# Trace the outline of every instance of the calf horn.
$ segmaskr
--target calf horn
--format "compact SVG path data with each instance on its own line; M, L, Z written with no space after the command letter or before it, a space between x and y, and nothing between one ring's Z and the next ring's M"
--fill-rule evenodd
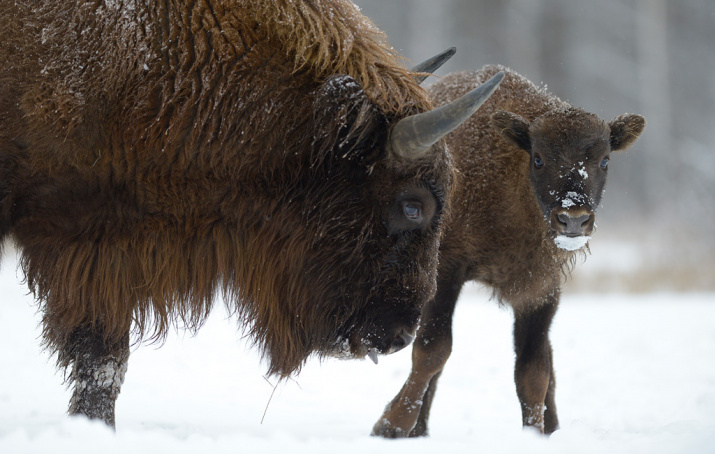
M418 73L426 73L424 74L415 76L415 80L420 84L433 73L438 69L456 53L456 47L450 47L444 51L417 65L410 69L411 72Z
M489 97L496 89L504 77L504 73L500 71L483 84L466 94L450 103L430 111L410 116L401 120L392 128L389 139L392 152L405 159L414 160L425 154L433 144L455 129L470 117Z

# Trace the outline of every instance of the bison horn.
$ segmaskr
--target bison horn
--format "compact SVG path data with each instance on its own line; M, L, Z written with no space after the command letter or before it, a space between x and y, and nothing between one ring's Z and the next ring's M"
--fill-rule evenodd
M466 94L448 104L439 107L431 111L410 116L399 121L392 129L390 136L390 144L392 152L403 158L413 160L422 156L434 144L465 121L483 104L496 89L504 77L504 73L500 71L483 84Z
M410 71L415 73L433 73L438 69L456 53L456 47L450 47L444 51L421 63L413 67ZM422 75L414 76L419 85L429 76L426 74Z

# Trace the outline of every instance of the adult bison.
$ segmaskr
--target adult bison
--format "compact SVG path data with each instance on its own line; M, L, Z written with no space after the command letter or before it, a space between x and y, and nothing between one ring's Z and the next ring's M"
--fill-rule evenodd
M1 2L0 13L0 237L12 237L18 246L26 282L41 304L44 344L69 371L73 391L69 411L114 424L114 404L126 370L131 338L160 340L174 323L196 330L209 312L220 289L266 358L270 373L286 376L297 371L310 354L359 357L395 351L411 341L422 305L434 293L441 220L452 188L453 166L440 138L471 114L499 81L479 89L449 108L433 112L415 74L404 68L376 28L347 0L204 0L168 2L54 0L39 2Z
M607 174L610 153L630 146L642 132L645 122L642 116L625 114L609 122L566 103L512 71L502 67L488 66L476 72L465 72L449 75L432 86L431 93L437 105L447 103L499 71L504 71L506 75L498 90L475 115L446 138L458 171L451 213L441 245L436 296L425 306L412 353L412 370L405 384L373 428L373 434L388 437L422 436L427 434L427 423L438 379L451 351L453 311L463 284L474 279L491 287L497 300L512 307L515 316L514 341L516 356L515 379L524 424L545 433L552 433L558 426L554 396L555 384L548 330L558 305L562 280L570 272L579 250L585 246L594 227L594 211L600 202Z

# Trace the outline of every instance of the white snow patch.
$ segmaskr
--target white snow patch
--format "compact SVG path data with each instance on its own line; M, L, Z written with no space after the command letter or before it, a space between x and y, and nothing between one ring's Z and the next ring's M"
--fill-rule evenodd
M554 241L558 247L565 250L572 251L578 250L584 247L592 237L588 236L571 237L560 235L555 237Z
M411 362L411 347L381 358L379 367L365 361L309 360L299 376L280 381L276 389L263 378L266 371L260 357L219 304L196 336L171 330L164 345L136 345L132 350L129 370L117 403L117 433L101 424L65 415L71 390L63 385L63 374L56 372L53 359L39 349L40 317L14 260L7 252L0 274L0 320L4 321L0 338L0 453L76 453L101 450L107 454L155 452L225 454L239 450L257 454L284 452L292 454L343 453L347 454L386 453L401 450L414 454L463 452L553 454L593 453L712 454L715 443L715 362L706 359L715 357L715 293L703 294L584 294L564 293L551 330L557 381L556 397L561 429L547 439L521 429L521 411L514 388L513 315L490 299L491 293L469 283L462 291L454 320L454 346L441 378L430 417L430 437L396 441L370 437L371 428L407 379ZM585 265L605 251L598 246Z
M588 179L589 176L587 171L586 170L586 169L582 162L579 162L579 165L581 165L581 168L577 169L579 174L580 174L583 179Z
M568 191L564 199L562 199L562 208L568 208L572 206L575 206L579 203L583 203L585 196L576 192Z
M322 89L328 93L340 93L350 91L355 91L350 97L355 97L362 93L362 88L353 78L347 75L338 75L328 80Z
M350 347L349 343L349 339L345 338L342 338L337 342L335 351L333 353L333 357L341 359L351 359L353 356Z

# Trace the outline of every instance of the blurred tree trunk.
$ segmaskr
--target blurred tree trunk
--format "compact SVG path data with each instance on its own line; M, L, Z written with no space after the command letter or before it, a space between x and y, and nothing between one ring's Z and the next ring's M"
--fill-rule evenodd
M642 139L643 143L642 148L647 149L650 155L648 161L652 163L672 161L673 150L670 143L672 131L669 70L668 32L666 0L638 0L636 23L637 27L638 59L640 86L640 95L642 110L647 115L648 127ZM677 198L669 185L652 183L679 176L670 173L675 169L670 166L649 165L643 169L640 184L647 212L657 213L661 207L677 203Z
M559 87L557 93L567 93L571 82L569 75L569 65L566 59L566 51L571 40L569 35L571 21L568 16L569 6L558 0L544 2L539 17L539 33L531 39L537 40L541 38L541 51L539 55L539 72L550 87ZM538 78L534 83L540 83Z
M544 80L541 65L543 49L542 31L545 3L541 0L508 0L505 28L506 32L505 64L530 79L538 82Z
M450 2L429 0L412 0L405 12L410 22L408 30L409 44L407 55L414 63L424 60L439 52L452 45L445 42L444 37L449 32L444 28L449 22Z

